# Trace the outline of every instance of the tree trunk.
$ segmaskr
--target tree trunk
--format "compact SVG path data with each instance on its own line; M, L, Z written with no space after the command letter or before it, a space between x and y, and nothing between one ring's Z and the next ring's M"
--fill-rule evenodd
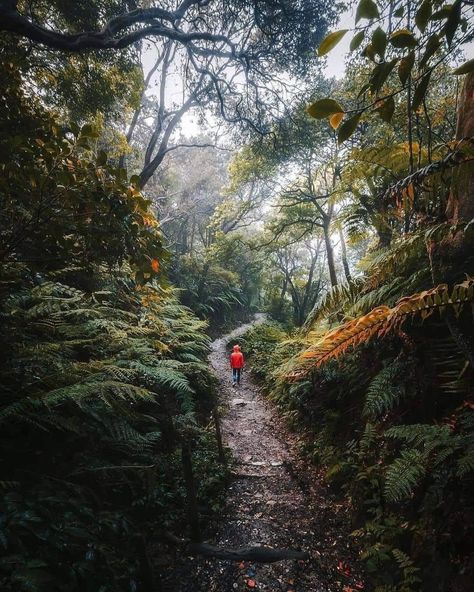
M324 220L324 224L323 227L327 258L328 267L330 278L332 288L338 284L333 249L330 236L330 230L329 228L330 220Z
M447 234L440 242L433 240L428 244L432 275L434 284L443 282L452 283L462 280L466 273L472 271L474 264L474 233L459 228L451 234ZM451 189L446 211L447 220L452 224L467 223L474 217L474 179L472 162L464 162L453 168ZM474 138L474 72L466 76L460 97L457 118L456 140L460 141Z
M437 284L446 282L451 284L462 281L467 273L471 273L474 266L474 235L472 231L465 232L462 227L451 233L446 235L441 241L431 240L427 246L430 260L433 283ZM453 224L468 223L474 216L474 179L472 162L467 162L459 165L453 172L451 190L447 205L446 216L449 222ZM474 139L474 72L466 76L460 98L458 112L456 139L461 142ZM456 317L452 310L448 310L446 317L446 322L453 339L473 367L474 361L474 340L469 326L464 326Z
M288 282L286 278L283 281L283 283L279 298L278 310L278 314L281 316L283 312L284 308L284 301L287 291Z
M447 207L447 217L453 224L462 221L467 222L474 218L474 179L472 162L463 164L458 167L460 174L456 176L456 183L451 192ZM474 142L474 71L466 76L460 97L457 118L456 140L465 140L469 139Z
M320 247L320 243L319 243L315 254L313 255L307 281L305 286L304 293L303 301L301 306L300 317L299 321L298 326L302 326L304 323L311 308L310 306L309 308L311 292L313 287L313 280L316 263L319 255Z
M294 323L298 326L301 313L301 307L300 296L296 287L290 277L287 273L287 281L290 289L290 293L292 302L293 312L293 317Z
M351 277L350 269L348 263L346 245L344 235L341 227L339 227L339 234L341 246L341 250L342 262L345 276L347 281L350 282L352 278Z
M210 268L210 262L206 262L203 267L201 274L200 280L197 289L197 293L198 301L202 303L203 302L204 290L205 285L206 285L208 273Z
M140 100L140 105L135 111L132 118L131 122L126 135L127 144L130 144L141 113L143 108L143 104L145 99L149 84L158 67L160 63L163 58L163 53L155 62L154 66L150 70L144 80L144 85ZM126 154L121 154L119 161L119 168L125 168L126 162Z

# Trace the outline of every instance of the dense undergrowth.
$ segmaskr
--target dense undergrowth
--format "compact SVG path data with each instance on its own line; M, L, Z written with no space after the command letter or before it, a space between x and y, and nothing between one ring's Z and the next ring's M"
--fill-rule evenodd
M450 280L460 286L451 292L442 286L428 294L401 300L403 316L391 327L373 317L388 309L376 309L381 305L394 305L409 285L412 291L427 289L430 281L429 264L422 246L409 251L406 241L404 257L400 257L399 245L373 254L364 278L352 285L337 287L314 309L302 331L289 335L272 323L254 328L242 338L253 370L294 429L302 434L302 450L315 464L325 467L326 479L344 492L352 509L354 537L361 549L372 586L379 591L446 590L468 590L473 576L473 546L474 426L472 398L472 369L468 362L469 351L466 347L472 327L471 307L473 284L460 272L451 271ZM441 240L450 229L439 229ZM334 319L332 329L328 324L327 318ZM381 323L373 330L374 320ZM424 273L423 259L429 273Z
M207 427L214 400L214 381L206 362L209 342L204 323L179 302L172 289L160 286L160 270L166 254L150 204L120 170L109 165L106 154L95 149L97 134L93 126L62 125L34 99L23 94L12 64L1 72L4 95L1 105L3 126L0 138L1 202L0 343L1 361L0 442L1 446L0 587L6 591L79 590L84 591L155 590L159 584L159 553L166 533L188 536L187 500L189 492L183 472L182 451L191 451L194 467L200 476L196 502L209 513L217 509L225 475L218 461L215 439Z
M242 322L249 320L252 314L253 307L242 287L240 279L236 273L224 268L217 262L203 261L198 258L188 257L182 257L178 268L180 273L175 271L175 282L179 287L180 301L194 311L197 316L208 321L208 333L213 336L223 333L233 328Z

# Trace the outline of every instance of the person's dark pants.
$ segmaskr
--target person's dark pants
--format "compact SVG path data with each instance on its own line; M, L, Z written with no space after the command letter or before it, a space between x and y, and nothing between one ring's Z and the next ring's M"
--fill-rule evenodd
M241 369L239 368L233 368L232 371L233 383L240 384L241 374Z

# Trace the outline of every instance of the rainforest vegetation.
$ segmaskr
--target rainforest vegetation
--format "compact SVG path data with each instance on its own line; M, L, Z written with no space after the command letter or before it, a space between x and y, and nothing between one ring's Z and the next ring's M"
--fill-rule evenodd
M229 479L228 456L215 430L221 410L216 381L207 361L211 340L263 311L268 319L245 334L240 344L262 389L297 436L300 455L321 469L322 478L349 508L351 543L358 549L366 574L365 589L381 592L469 592L474 580L474 306L474 14L472 0L360 0L334 3L327 0L84 0L0 0L0 549L0 589L7 591L159 592L161 559L168 546L199 539L219 513Z

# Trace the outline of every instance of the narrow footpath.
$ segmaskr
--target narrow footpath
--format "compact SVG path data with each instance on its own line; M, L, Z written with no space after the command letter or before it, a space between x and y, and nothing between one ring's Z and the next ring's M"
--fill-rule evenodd
M208 542L217 547L229 549L262 545L274 548L308 552L308 560L285 560L270 564L198 558L190 558L179 576L175 570L173 590L177 592L265 590L283 592L326 592L361 590L363 585L350 566L354 561L349 543L346 507L335 499L317 471L303 462L294 449L296 437L288 432L272 405L262 397L247 368L240 386L232 387L226 344L238 342L238 337L251 327L252 322L213 342L209 360L220 382L221 406L225 409L221 426L224 443L231 450L234 461L232 468L233 479L228 489L225 507L213 536ZM257 315L254 324L264 320L263 315Z

